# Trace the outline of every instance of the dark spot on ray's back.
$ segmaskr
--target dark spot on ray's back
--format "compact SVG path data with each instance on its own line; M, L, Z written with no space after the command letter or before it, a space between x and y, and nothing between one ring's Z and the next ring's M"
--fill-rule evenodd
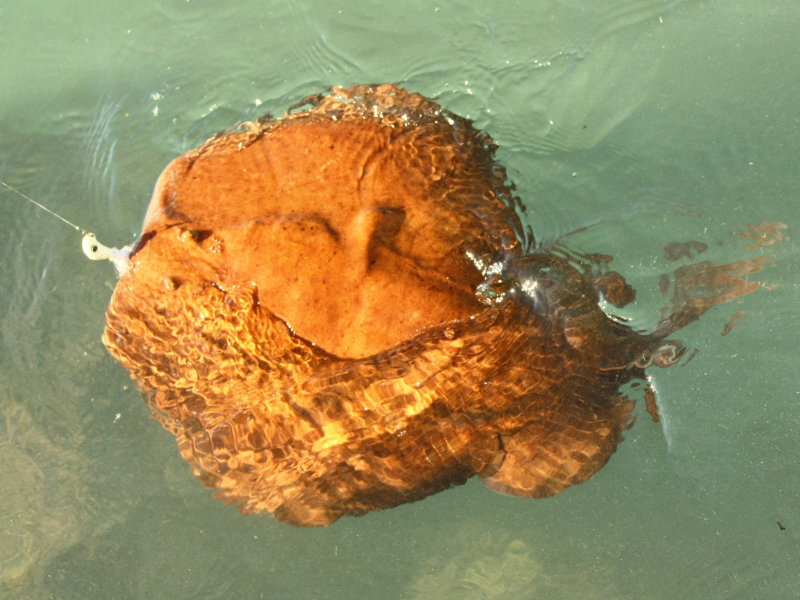
M389 85L332 89L292 107L283 119L246 123L173 160L158 180L130 266L117 283L108 311L104 343L139 384L155 416L177 439L179 450L203 484L247 513L267 512L296 525L326 525L345 515L357 515L420 499L475 476L500 493L531 497L549 496L589 478L608 461L631 422L632 401L619 391L622 385L643 381L645 367L672 365L685 351L679 341L664 339L715 305L749 294L762 284L748 277L763 267L767 258L752 258L729 265L684 265L660 284L669 302L654 333L641 333L600 310L600 297L620 308L634 301L636 292L617 271L608 271L609 254L572 254L562 247L533 250L518 215L524 208L495 158L492 138L429 99ZM750 228L758 246L784 235L780 227ZM687 259L701 247L693 241L670 254ZM645 388L648 409L655 410L654 393Z
M729 334L740 320L747 312L744 310L740 310L731 317L724 327L722 331L721 335L725 336Z
M646 385L644 389L644 396L646 405L646 409L652 420L656 423L660 422L660 417L658 409L655 390L650 385Z
M789 228L786 224L775 221L765 221L761 223L748 225L748 230L739 234L744 239L754 240L755 241L746 248L749 250L754 250L766 247L774 246L783 239L788 237L784 232Z
M763 286L760 280L751 280L746 277L762 270L770 257L763 256L742 260L728 265L718 265L709 261L680 267L673 273L672 296L668 305L662 311L662 317L655 332L662 336L669 335L696 320L709 309L721 303L730 301L753 292Z
M708 248L707 244L699 241L688 241L686 242L673 242L669 243L664 246L664 256L667 261L674 262L685 258L690 259L703 252Z
M602 274L594 279L594 285L607 301L620 309L635 301L636 291L627 283L622 275L615 271Z

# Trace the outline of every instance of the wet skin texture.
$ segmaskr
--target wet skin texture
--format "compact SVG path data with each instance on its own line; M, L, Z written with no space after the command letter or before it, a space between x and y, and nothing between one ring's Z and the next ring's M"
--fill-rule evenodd
M311 99L283 119L244 124L239 131L217 137L172 162L159 178L129 270L119 279L108 310L104 343L137 381L158 420L176 436L180 451L203 483L247 513L268 512L293 525L327 525L344 515L357 515L419 499L477 475L494 491L529 497L549 496L589 478L609 460L630 421L632 402L620 393L620 385L643 378L648 365L668 366L683 352L679 343L664 338L715 304L753 291L734 273L711 269L720 280L696 307L667 310L657 331L646 336L607 316L599 307L600 291L613 282L627 302L634 296L619 275L563 253L529 248L503 168L494 161L492 141L466 121L419 95L384 84L340 89Z

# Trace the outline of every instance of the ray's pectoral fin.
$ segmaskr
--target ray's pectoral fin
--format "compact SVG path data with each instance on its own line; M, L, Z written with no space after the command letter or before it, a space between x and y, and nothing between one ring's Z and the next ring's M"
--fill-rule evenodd
M579 401L552 416L553 420L549 422L536 421L526 425L512 435L500 435L505 453L504 461L496 472L483 478L485 485L493 490L504 494L527 497L546 497L554 495L572 485L584 482L606 463L622 438L622 431L628 427L633 403L625 397L605 398L601 408Z

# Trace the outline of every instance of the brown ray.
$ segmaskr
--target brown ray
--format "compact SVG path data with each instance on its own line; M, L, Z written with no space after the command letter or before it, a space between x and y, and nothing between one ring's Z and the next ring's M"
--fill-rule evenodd
M355 515L419 499L478 474L494 490L522 496L547 496L587 479L609 459L630 421L632 402L620 394L622 384L642 378L647 365L670 366L684 350L666 337L715 304L752 292L758 284L742 279L762 266L754 259L726 267L703 263L676 276L671 304L654 335L642 334L607 316L599 307L600 294L621 307L636 297L622 276L586 255L579 260L545 250L528 254L505 170L494 161L492 139L432 101L390 85L351 87L315 97L283 119L248 123L172 161L159 178L129 270L120 277L108 310L104 343L138 383L157 418L176 436L181 453L204 484L248 513L267 512L296 525L327 525L343 515Z

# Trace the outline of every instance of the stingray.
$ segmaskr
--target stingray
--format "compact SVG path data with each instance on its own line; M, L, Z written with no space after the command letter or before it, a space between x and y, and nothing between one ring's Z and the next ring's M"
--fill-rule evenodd
M305 100L281 118L244 123L173 160L158 178L138 242L122 251L110 251L88 236L84 248L90 256L113 259L121 272L108 308L103 343L137 382L157 419L176 437L180 452L202 483L246 513L269 513L290 524L315 526L420 499L477 476L491 489L516 496L545 497L587 480L608 461L631 422L633 402L621 391L626 384L644 380L648 366L672 366L685 351L680 342L668 337L714 305L749 293L761 285L745 277L763 266L757 259L721 266L702 262L676 281L673 301L652 333L640 332L603 311L601 299L622 305L634 298L632 288L600 258L535 244L519 217L522 207L495 156L492 138L430 99L391 85L341 87Z

